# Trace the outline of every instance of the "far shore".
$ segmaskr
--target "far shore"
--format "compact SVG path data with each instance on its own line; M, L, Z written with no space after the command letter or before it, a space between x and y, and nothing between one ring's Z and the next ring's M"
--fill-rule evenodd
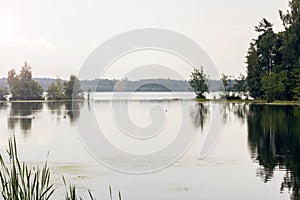
M69 99L65 100L12 100L6 101L8 100L3 100L1 101L0 99L0 103L44 103L59 102L70 102L74 101L78 102L89 101L87 100L76 100Z
M300 100L296 101L280 101L276 100L272 102L269 102L265 100L236 100L216 99L200 99L194 98L196 99L189 99L199 102L204 102L223 103L240 103L253 104L272 105L295 105L300 106ZM11 101L4 100L0 100L0 103L45 103L65 102L70 102L74 100L70 99L66 99L68 100L9 100ZM188 99L161 99L161 101L178 101L182 100L185 101ZM73 101L80 102L88 101L90 100L82 100L78 99L80 100L75 100ZM90 101L95 101L92 99L91 99Z

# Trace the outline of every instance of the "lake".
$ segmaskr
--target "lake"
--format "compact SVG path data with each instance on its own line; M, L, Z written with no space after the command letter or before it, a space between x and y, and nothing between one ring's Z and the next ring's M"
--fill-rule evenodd
M112 185L113 195L116 200L118 191L122 193L122 199L133 200L142 199L146 200L161 199L183 200L218 199L300 199L300 106L262 105L235 103L195 102L193 93L136 93L132 95L128 93L94 93L91 102L15 102L0 103L0 139L1 153L5 153L8 137L15 134L21 159L32 165L40 164L47 159L52 172L52 181L57 188L53 199L62 199L65 191L62 179L62 174L70 182L78 187L85 198L87 188L91 189L97 199L109 199L108 187ZM98 134L97 129L103 134Z

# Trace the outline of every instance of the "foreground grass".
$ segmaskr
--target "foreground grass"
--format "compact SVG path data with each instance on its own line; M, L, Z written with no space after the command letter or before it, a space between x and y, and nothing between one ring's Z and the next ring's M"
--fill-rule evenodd
M47 164L47 162L45 162L44 166L40 168L39 166L34 167L30 167L24 162L21 163L18 156L16 141L15 137L9 138L8 143L7 156L8 154L8 162L5 161L0 153L0 179L1 195L4 200L49 200L54 192L55 190L54 185L50 183L51 173ZM66 189L65 200L83 200L78 194L77 189L74 185L68 185L63 176L63 181ZM89 189L88 194L90 199L93 200L95 199ZM112 200L112 192L111 187L109 187L110 199ZM121 196L119 191L118 199L121 200Z
M7 151L9 162L10 163L6 164L1 154L0 159L1 169L0 173L1 183L1 194L4 200L24 200L22 199L31 200L35 199L42 200L48 200L53 193L54 192L54 188L53 184L50 184L50 172L46 162L42 168L37 167L34 169L28 167L24 162L22 163L19 161L17 152L16 141L14 137L13 139L9 139L9 146Z

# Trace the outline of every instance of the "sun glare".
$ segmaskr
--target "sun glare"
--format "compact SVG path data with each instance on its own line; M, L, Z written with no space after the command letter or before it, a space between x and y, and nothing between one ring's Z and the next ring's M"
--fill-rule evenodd
M7 19L0 19L0 35L3 35L1 36L6 35L7 35L9 31L9 23Z
M11 30L12 32L12 28L13 26L11 25L15 23L13 22L16 22L16 16L14 12L10 12L4 11L5 12L0 12L0 36L8 36L12 33Z

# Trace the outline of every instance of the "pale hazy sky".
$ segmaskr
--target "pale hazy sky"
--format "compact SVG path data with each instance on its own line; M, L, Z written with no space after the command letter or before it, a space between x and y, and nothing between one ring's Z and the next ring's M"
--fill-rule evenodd
M215 64L219 72L236 75L240 72L245 72L245 56L251 40L255 35L254 27L264 17L274 23L275 30L282 30L281 22L278 13L278 9L287 10L288 0L198 0L109 0L105 1L95 0L76 1L72 0L51 0L46 1L36 0L0 0L0 77L6 77L8 70L12 68L20 69L25 60L32 66L34 77L54 77L58 75L63 78L67 78L71 74L78 74L81 66L90 53L103 42L115 35L128 31L141 28L159 28L172 30L187 36L198 43L208 54ZM114 71L109 75L114 77ZM115 72L115 77L119 73Z

